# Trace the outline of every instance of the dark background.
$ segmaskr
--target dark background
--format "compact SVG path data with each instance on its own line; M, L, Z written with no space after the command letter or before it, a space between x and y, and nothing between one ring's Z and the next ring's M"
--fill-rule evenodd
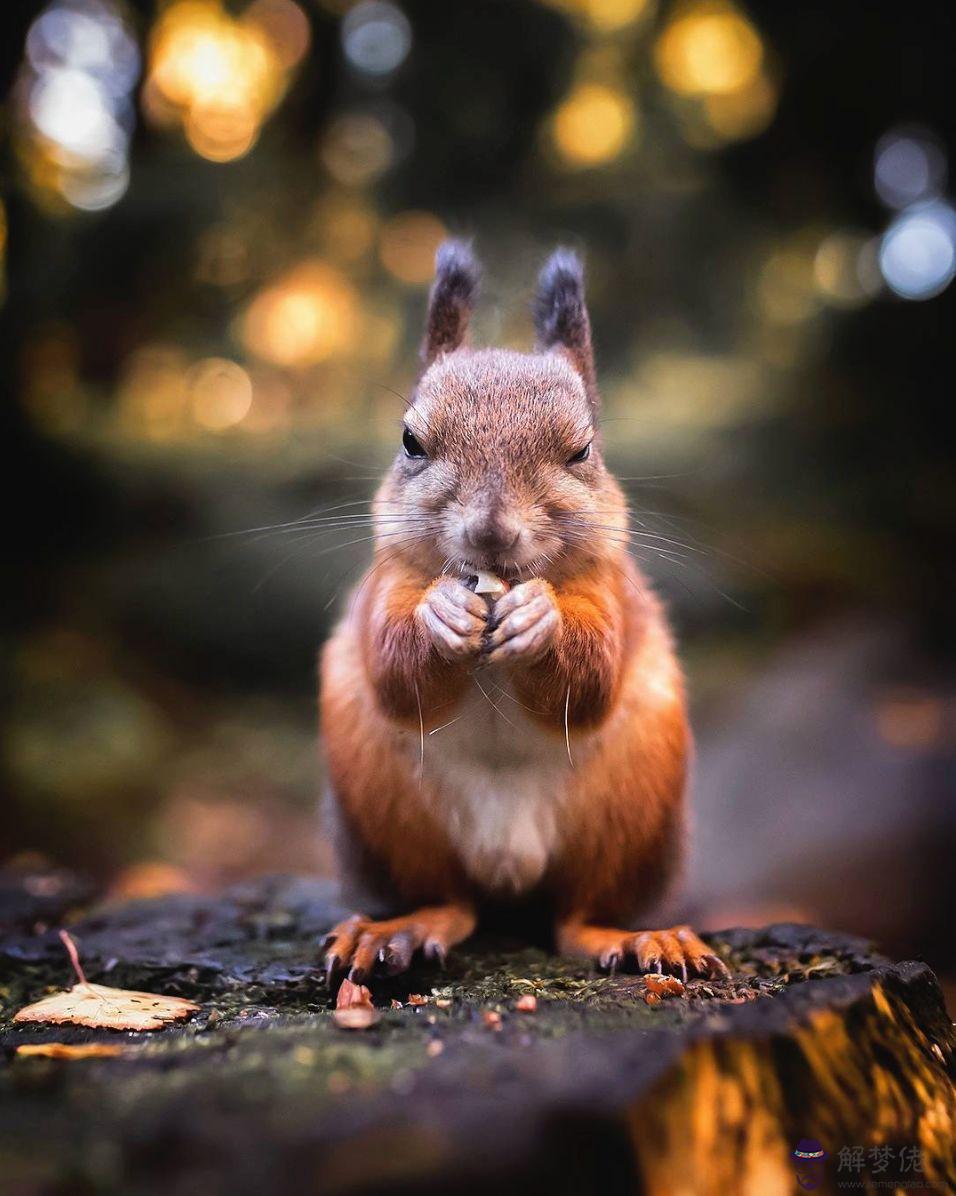
M247 152L220 148L235 114L228 75L218 86L224 109L194 115L150 84L163 56L157 5L54 1L46 7L124 23L145 64L128 85L128 190L95 212L76 206L75 172L96 192L101 177L39 129L30 96L42 69L23 52L41 4L6 4L2 15L4 248L3 433L8 478L2 650L6 718L0 858L75 866L129 894L218 885L259 871L329 867L316 822L315 655L339 602L367 558L366 529L311 538L292 531L234 535L346 502L359 514L397 440L402 395L411 386L429 261L442 230L474 235L488 273L478 339L527 344L529 287L545 252L559 241L584 250L604 393L606 446L645 534L638 554L671 605L695 702L697 825L684 902L707 925L793 916L877 936L888 950L956 967L949 880L953 857L952 457L953 286L925 299L902 299L878 275L879 240L899 215L874 190L874 157L880 138L912 138L942 159L955 148L952 7L948 3L658 4L613 0L364 6L276 0L293 50L273 58ZM731 38L704 57L718 91L676 89L664 53L676 22L730 18ZM381 19L375 54L409 43L393 70L370 74L347 22ZM331 335L284 340L293 291ZM249 25L247 4L208 16Z

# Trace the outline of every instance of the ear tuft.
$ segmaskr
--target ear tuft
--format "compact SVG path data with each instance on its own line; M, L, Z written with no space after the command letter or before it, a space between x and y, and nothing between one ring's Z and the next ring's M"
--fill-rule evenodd
M440 245L436 255L436 273L429 297L425 335L421 348L421 360L426 366L439 356L456 350L464 341L479 288L481 268L472 251L470 243L459 240L449 240Z
M546 349L564 349L581 375L592 401L596 401L596 388L590 325L585 299L584 272L581 260L573 250L559 247L549 258L541 272L534 304L535 325L539 348Z

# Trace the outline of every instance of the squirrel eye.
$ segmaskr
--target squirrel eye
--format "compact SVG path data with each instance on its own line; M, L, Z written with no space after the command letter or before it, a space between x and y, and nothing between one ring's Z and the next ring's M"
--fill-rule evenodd
M407 427L403 431L402 442L403 448L406 456L410 458L419 459L427 457L427 453L419 441Z
M580 450L567 459L567 464L570 465L584 462L589 459L591 451L591 441Z

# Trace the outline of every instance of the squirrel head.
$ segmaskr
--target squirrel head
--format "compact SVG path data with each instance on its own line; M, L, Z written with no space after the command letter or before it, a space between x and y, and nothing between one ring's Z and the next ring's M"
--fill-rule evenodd
M576 573L596 558L622 553L627 519L622 493L604 465L597 425L598 401L582 265L574 252L560 248L549 258L539 277L534 306L537 345L532 353L468 347L467 332L480 281L480 269L469 245L452 240L439 248L421 352L423 371L404 418L401 448L375 502L381 546L418 565L424 572L489 570L513 581L534 576L554 577Z

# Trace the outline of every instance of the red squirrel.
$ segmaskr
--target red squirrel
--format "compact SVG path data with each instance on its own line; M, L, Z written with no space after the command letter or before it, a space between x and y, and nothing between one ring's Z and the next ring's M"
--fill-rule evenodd
M326 940L326 968L362 981L378 966L391 974L406 970L417 950L437 959L473 932L484 904L544 899L553 912L556 946L610 969L623 964L681 974L726 974L725 965L689 927L632 930L633 919L660 897L679 864L684 834L684 789L690 741L682 677L663 610L628 552L628 513L623 493L603 462L597 416L599 404L581 261L571 251L557 249L540 274L535 304L536 346L533 353L470 348L465 340L481 274L469 244L447 241L438 251L421 353L423 370L404 416L402 446L373 500L374 558L321 656L321 719L341 865L348 879L364 881L402 913L385 921L358 914L335 927ZM481 571L503 579L508 591L491 601L466 584Z

